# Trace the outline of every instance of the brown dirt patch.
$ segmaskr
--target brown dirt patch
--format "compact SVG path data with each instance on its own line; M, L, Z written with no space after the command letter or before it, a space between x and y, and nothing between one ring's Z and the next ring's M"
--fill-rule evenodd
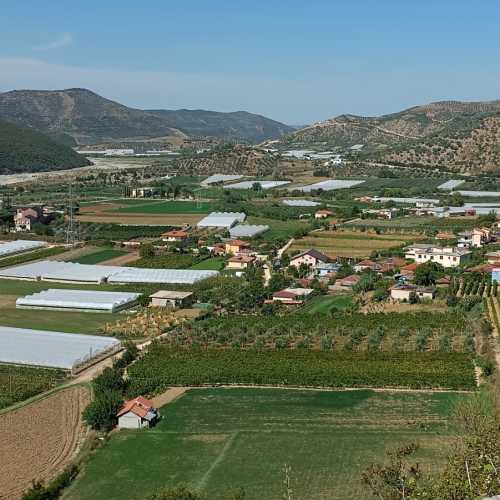
M13 295L0 295L0 308L8 308L15 307L17 296Z
M188 388L182 387L173 387L153 398L152 397L153 404L156 408L160 408L160 407L172 402L182 396L183 396L187 389Z
M83 222L109 223L138 225L153 225L176 226L181 226L184 224L194 225L204 217L203 215L195 214L173 214L169 215L155 214L114 214L100 213L102 214L84 215L78 216L78 221Z
M139 259L139 253L137 252L133 252L101 262L100 265L117 266L124 266L134 261Z
M58 392L13 411L0 415L0 461L1 465L0 498L16 499L21 498L23 492L30 487L33 480L49 480L56 476L73 458L78 448L84 429L81 417L81 413L90 400L90 391L82 387L72 387Z

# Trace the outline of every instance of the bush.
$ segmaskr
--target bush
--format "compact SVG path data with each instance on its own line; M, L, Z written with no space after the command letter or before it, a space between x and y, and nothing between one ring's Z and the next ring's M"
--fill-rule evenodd
M96 395L95 399L86 407L83 413L83 418L86 423L94 429L104 431L109 431L116 425L117 421L116 413L123 404L123 398L120 392L112 391L106 391Z
M68 487L76 477L78 474L79 470L76 465L73 464L68 467L52 481L46 487L41 481L34 482L31 488L22 496L22 500L51 500L58 499L61 495L64 489Z

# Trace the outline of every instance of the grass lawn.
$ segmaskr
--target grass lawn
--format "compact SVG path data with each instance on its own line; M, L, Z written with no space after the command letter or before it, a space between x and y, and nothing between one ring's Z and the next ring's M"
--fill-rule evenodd
M308 223L306 221L291 219L292 220L283 221L275 219L262 218L253 216L249 216L246 221L247 224L266 225L270 226L270 229L258 237L257 240L269 241L278 238L283 238L287 239L292 237L296 232L304 228L308 227Z
M71 260L69 261L71 262L83 264L89 264L93 265L118 257L125 255L128 252L120 250L110 249L97 249L96 251Z
M219 271L223 269L225 264L225 259L222 257L212 257L191 266L191 269L200 270L215 270Z
M135 204L112 210L109 212L118 213L133 213L156 214L207 214L212 211L215 211L216 207L214 203L207 202L185 201L160 201L156 200L151 202L144 201L140 204Z
M161 409L163 419L153 430L121 431L112 435L111 440L95 452L81 474L68 491L68 498L76 500L108 500L126 498L137 499L160 488L184 484L203 492L210 498L219 498L228 490L243 487L248 499L283 499L283 466L291 466L291 483L294 498L337 499L362 499L370 496L360 481L361 472L374 461L383 460L386 451L400 445L418 441L420 446L416 456L424 471L433 470L444 460L451 437L447 419L452 403L461 396L449 393L376 393L370 390L327 392L272 389L202 389L190 390L180 399Z
M298 310L297 312L308 314L327 313L333 308L344 309L352 305L352 296L347 294L343 295L331 295L315 297Z
M369 257L373 250L380 250L398 247L412 240L422 238L418 235L409 236L397 235L378 235L374 233L365 233L357 231L317 231L309 234L305 237L295 241L289 251L302 251L310 248L314 248L332 258L339 257Z
M21 328L58 331L69 333L98 334L101 327L107 322L114 322L119 319L123 319L123 315L117 314L68 311L55 311L31 309L16 309L15 304L10 306L3 306L2 301L0 297L0 322L2 326L7 326Z

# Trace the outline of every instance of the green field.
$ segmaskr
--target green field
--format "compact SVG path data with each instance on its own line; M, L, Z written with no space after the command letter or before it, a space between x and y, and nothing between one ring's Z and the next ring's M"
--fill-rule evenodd
M216 210L216 204L209 202L183 201L152 201L135 204L109 211L111 213L131 213L138 214L142 213L147 214L206 214L212 211Z
M127 254L129 252L108 248L110 249L99 249L93 252L71 260L70 261L75 263L92 265L96 264L118 257L122 256Z
M15 305L10 307L0 307L0 322L2 326L43 330L49 330L69 333L98 334L106 322L114 322L119 319L123 319L123 315L118 314L68 311L58 311L27 309L16 309Z
M64 370L26 367L4 364L0 364L0 409L1 409L46 391L58 385L65 379L66 375Z
M246 224L266 225L270 225L270 230L259 236L258 240L269 241L280 238L287 239L293 237L296 232L310 227L307 222L298 220L289 220L283 221L275 219L271 219L251 216L246 219Z
M307 314L328 313L332 309L344 309L352 305L352 295L329 295L316 297L307 302L304 306L300 308L300 313Z
M416 456L423 470L435 472L446 456L446 446L451 440L448 418L452 405L461 395L446 393L377 393L370 391L325 392L270 389L203 389L191 390L180 399L161 409L162 420L153 430L121 431L113 435L108 443L96 451L78 479L68 491L68 499L84 500L138 499L160 488L183 484L205 493L210 498L221 498L226 491L241 487L245 490L247 499L283 499L283 466L289 465L293 498L336 499L363 499L371 497L360 481L361 472L373 462L383 460L386 450L416 441L421 445Z
M191 269L200 270L216 270L218 271L223 269L225 262L224 258L220 257L212 257L191 266Z

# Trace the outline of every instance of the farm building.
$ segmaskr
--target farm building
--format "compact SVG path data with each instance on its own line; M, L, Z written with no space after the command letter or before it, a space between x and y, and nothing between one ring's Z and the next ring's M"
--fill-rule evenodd
M185 307L192 304L192 292L162 290L161 290L149 296L151 300L151 305L155 307Z
M314 249L309 249L290 258L290 265L298 268L303 264L314 267L321 263L322 264L326 263L330 260L327 256L318 251Z
M492 251L494 252L490 252L486 253L485 257L488 263L491 264L495 264L500 262L500 251Z
M187 239L189 235L187 231L181 230L172 230L167 232L166 232L161 235L162 241L167 242L176 242L183 241Z
M121 349L121 343L117 338L48 331L43 331L0 326L0 362L27 365L59 368L71 370L90 362L96 358L114 353Z
M314 289L306 288L286 288L282 290L273 293L273 301L278 302L289 305L293 305L302 304L312 293Z
M203 228L218 228L229 229L246 219L246 213L226 212L212 212L197 223L197 226Z
M315 213L314 217L317 219L324 219L333 216L334 214L331 210L325 209L323 210L319 210Z
M349 276L348 276L339 280L339 284L343 287L347 288L351 288L359 283L360 279L361 279L359 275L354 274Z
M325 277L334 273L338 272L341 267L341 265L337 263L320 263L315 266L315 270L316 272L319 277Z
M24 240L15 240L2 243L0 243L0 258L16 254L30 251L46 247L48 245L46 241Z
M238 224L229 230L231 238L239 238L243 237L252 238L264 233L271 228L267 225L258 225Z
M246 250L250 248L250 244L248 242L241 240L236 239L225 242L224 249L225 247L225 254L232 254L234 255L239 253L244 250Z
M218 271L182 269L154 269L110 266L92 265L55 261L40 261L15 267L0 269L0 278L6 278L28 280L38 280L73 283L99 283L110 282L119 284L136 283L177 283L192 284L201 280L218 275Z
M435 297L436 291L435 287L423 287L411 284L398 284L393 286L390 290L390 294L392 299L398 301L410 301L412 294L420 299L424 299L431 300Z
M228 259L226 268L229 269L243 270L248 268L256 259L256 256L246 255L240 255L234 256Z
M152 197L160 194L160 189L156 187L139 187L141 188L136 188L132 189L131 193L131 197L134 198L143 198Z
M78 290L56 289L50 289L39 292L16 299L16 308L27 308L57 310L67 310L97 312L107 312L111 313L130 308L136 305L140 294L136 293Z
M149 400L141 396L140 396L132 400L126 401L122 407L117 411L118 425L119 428L137 429L151 427L159 419L159 412L154 407L152 401Z

